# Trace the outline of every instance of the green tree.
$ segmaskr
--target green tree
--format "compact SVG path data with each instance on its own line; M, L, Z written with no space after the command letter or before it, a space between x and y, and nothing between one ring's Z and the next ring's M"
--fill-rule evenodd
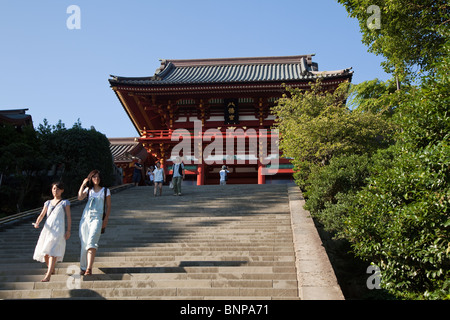
M290 150L297 167L296 180L302 189L306 199L306 208L324 226L325 230L333 232L335 236L342 237L349 209L355 200L355 195L366 183L369 173L370 156L380 148L384 148L393 143L392 136L394 129L390 120L395 109L391 102L399 99L395 84L374 80L351 86L348 98L346 90L347 84L342 85L343 92L327 93L320 89L320 84L316 84L310 92L299 92L281 102L276 110L279 116L278 124L282 129L281 147ZM326 150L326 159L317 157L311 152L314 148ZM303 139L303 145L292 139ZM305 113L310 116L305 118ZM314 100L314 104L308 102Z
M370 173L369 168L371 161L371 157L367 154L359 155L355 154L343 155L332 158L329 165L322 167L315 167L312 171L308 180L308 189L304 194L307 199L305 207L323 226L325 230L333 234L338 238L345 238L346 221L348 217L348 213L356 200L356 194L366 185L366 181Z
M9 125L0 125L0 199L2 216L42 206L43 199L48 198L50 185L53 180L62 179L65 183L65 197L75 196L81 183L91 170L96 169L101 171L104 185L113 185L113 161L109 146L109 141L105 135L93 129L89 130L83 129L79 121L70 129L66 129L65 125L60 121L55 125L49 125L46 119L44 123L39 125L37 130L30 126L24 127L19 130ZM53 176L49 176L49 172L54 172Z
M369 111L369 112L382 114L386 117L390 118L394 113L399 103L402 96L397 90L396 82L391 79L385 82L381 81L378 78L373 80L365 81L355 85L351 85L349 95L349 99L347 105L351 110L357 110L361 112Z
M64 180L66 188L65 192L66 196L72 196L76 194L81 183L90 171L97 169L101 171L103 180L102 183L107 186L113 184L113 161L109 146L109 141L105 135L93 129L83 129L80 122L75 123L73 127L67 130L60 122L57 126L50 127L45 120L43 125L39 126L38 130L42 141L42 147L43 151L52 160L52 164L57 165L59 169L55 178Z
M34 130L31 126L26 126L18 129L10 125L5 124L0 126L0 196L2 205L1 210L3 213L10 214L23 210L29 209L39 204L34 194L39 195L39 191L41 182L41 170L47 166L46 160L39 148L39 143Z
M373 152L381 146L386 144L391 133L392 128L382 115L368 110L350 110L345 103L348 97L348 84L343 82L333 93L322 89L321 81L311 85L311 90L303 90L287 88L289 94L280 99L272 111L277 116L276 125L280 133L280 148L285 156L293 159L294 171L297 171L296 181L303 190L307 190L307 181L313 166L326 166L333 157L345 154L361 154Z
M395 145L378 153L373 160L367 185L359 192L346 220L346 238L350 240L357 255L381 267L382 287L402 297L413 298L450 299L450 170L448 165L450 161L449 133L450 129L449 101L450 47L448 26L449 18L449 5L443 1L370 1L381 8L382 27L378 30L371 30L365 27L366 19L362 11L370 5L366 0L338 1L345 5L351 16L357 17L360 22L363 39L371 51L386 57L385 67L396 75L417 77L422 74L417 86L405 92L401 89L393 120L398 128Z
M434 75L423 80L423 85L412 92L400 107L396 119L403 130L399 132L397 143L392 147L379 155L372 168L368 185L359 192L357 204L351 211L347 223L347 237L353 244L355 251L360 257L378 264L382 269L384 287L401 296L408 297L450 298L450 167L450 115L447 108L450 104L449 57L445 57Z
M362 36L362 41L374 54L384 56L387 60L382 63L386 71L402 78L415 72L417 68L424 71L432 71L434 66L439 63L445 54L443 47L446 41L446 37L442 30L447 27L450 20L449 14L450 10L448 1L442 0L336 0L346 7L350 17L358 19ZM380 23L379 28L372 28L368 27L368 21L375 12L368 12L369 7L374 5L378 7Z

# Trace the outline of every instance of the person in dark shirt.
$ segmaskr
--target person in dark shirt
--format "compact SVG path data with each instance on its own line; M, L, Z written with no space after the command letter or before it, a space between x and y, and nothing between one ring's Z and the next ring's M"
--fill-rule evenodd
M143 174L142 175L143 169L143 165L141 164L142 160L139 158L137 162L135 163L134 168L133 176L132 180L136 187L137 186L138 186L142 178Z

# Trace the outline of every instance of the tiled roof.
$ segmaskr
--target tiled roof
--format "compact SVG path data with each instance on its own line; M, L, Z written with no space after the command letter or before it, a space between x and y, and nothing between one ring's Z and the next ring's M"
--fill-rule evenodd
M334 77L352 73L351 69L346 69L329 72L319 72L317 64L312 62L312 55L304 55L302 56L268 57L250 58L207 59L185 60L161 60L161 66L156 71L154 76L150 77L125 77L111 76L110 83L113 85L121 84L142 86L151 85L202 84L225 83L266 82L283 82L314 79L319 76L324 77Z
M18 126L27 125L31 125L32 123L32 119L31 115L25 113L29 110L27 109L15 109L13 110L0 110L0 123L9 123Z
M109 138L110 144L110 150L114 160L114 162L130 162L134 160L134 158L146 158L146 151L139 142L135 141L135 138ZM141 151L144 150L145 154Z
M131 161L132 159L130 152L136 145L137 144L122 144L120 145L110 145L110 148L114 161Z

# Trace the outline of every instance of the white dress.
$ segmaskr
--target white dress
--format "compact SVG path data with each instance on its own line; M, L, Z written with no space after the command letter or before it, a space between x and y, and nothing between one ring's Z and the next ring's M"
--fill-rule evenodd
M57 257L57 262L63 261L66 246L65 233L65 207L70 206L70 202L67 200L63 200L54 207L51 203L50 199L43 205L47 207L47 218L40 235L34 252L33 259L41 262L45 262L45 255Z

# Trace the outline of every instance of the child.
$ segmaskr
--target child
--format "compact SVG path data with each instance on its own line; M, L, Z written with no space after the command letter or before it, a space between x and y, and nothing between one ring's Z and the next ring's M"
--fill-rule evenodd
M60 182L56 182L52 184L53 200L49 200L45 202L42 212L38 217L34 226L36 230L46 214L48 216L40 235L34 252L33 259L42 262L46 262L48 268L44 277L40 282L48 282L51 276L55 271L56 262L62 262L65 252L66 240L69 239L71 231L71 219L70 202L67 200L63 200L61 196L64 191L64 185ZM67 218L67 231L65 231L65 215Z

